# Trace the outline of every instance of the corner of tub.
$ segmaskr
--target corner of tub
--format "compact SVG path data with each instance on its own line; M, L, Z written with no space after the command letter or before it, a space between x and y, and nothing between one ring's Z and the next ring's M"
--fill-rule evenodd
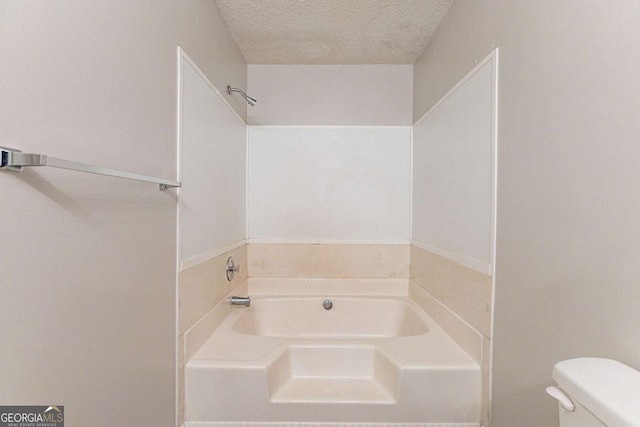
M232 295L241 295L245 296L247 291L247 283L248 279L244 279L227 294L211 309L191 327L184 332L184 352L185 364L191 360L196 353L230 313L232 308L228 301Z
M459 316L422 287L415 281L411 278L409 286L409 297L417 304L450 336L478 364L482 366L482 354L484 338L483 335L466 322Z

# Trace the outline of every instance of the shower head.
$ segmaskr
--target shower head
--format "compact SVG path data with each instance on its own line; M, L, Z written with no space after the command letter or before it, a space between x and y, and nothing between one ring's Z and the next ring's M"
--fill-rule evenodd
M247 96L246 99L247 103L252 107L257 103L257 101L256 99L249 96Z
M232 94L234 92L238 92L246 101L252 108L257 103L257 100L254 98L249 96L242 90L238 88L233 88L229 85L228 84L227 89L228 94Z

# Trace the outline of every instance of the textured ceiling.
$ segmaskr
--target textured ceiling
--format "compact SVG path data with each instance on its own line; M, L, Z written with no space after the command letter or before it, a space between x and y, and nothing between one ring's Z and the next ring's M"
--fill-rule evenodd
M247 62L251 64L412 64L424 48L451 4L454 0L216 0L236 42L240 48Z

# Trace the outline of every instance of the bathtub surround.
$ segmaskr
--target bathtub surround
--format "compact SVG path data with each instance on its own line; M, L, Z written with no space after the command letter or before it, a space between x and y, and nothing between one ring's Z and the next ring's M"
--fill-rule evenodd
M262 109L264 126L250 126L248 133L247 225L248 235L247 256L248 282L241 284L231 292L256 298L302 294L309 296L321 289L322 295L346 296L367 294L385 289L401 298L410 295L421 308L434 312L438 320L477 370L477 385L462 387L478 397L476 412L469 420L478 420L487 407L488 342L478 330L489 331L486 313L478 314L479 298L487 301L486 288L474 282L479 274L433 254L422 253L410 246L412 137L411 128L404 126L376 126L376 114L385 112L394 102L364 103L357 109L338 101L331 109L343 123L352 124L365 117L367 126L317 126L318 104L300 109L295 102L280 102L281 115L294 114L297 126L270 126L274 109ZM240 308L221 303L204 315L184 336L185 359L192 369L187 425L195 419L212 420L229 415L222 410L217 418L201 411L219 403L228 410L230 402L204 402L216 392L193 391L213 384L201 381L217 369L211 363L226 346L205 344L228 316L238 315ZM306 77L302 68L286 66L281 69L266 69L264 75L254 74L248 85L253 94L267 90L260 98L279 97L292 101L300 91L295 85L309 77L329 82L330 78L355 72L335 67L312 70ZM303 419L303 414L270 409L269 398L262 396L253 407L262 409L261 420L266 413L280 421ZM312 353L295 350L270 355L277 358L268 363L273 376L292 360ZM275 400L286 406L289 380L283 377L271 392ZM367 77L358 82L361 90L376 90L375 80ZM334 86L326 85L328 98L342 96ZM287 74L293 79L291 86L276 82ZM406 114L402 113L393 120L396 125L405 124ZM357 421L359 416L345 412L340 417ZM381 386L379 397L388 395L389 386ZM291 387L298 383L293 372ZM253 386L259 385L262 380L256 377ZM354 98L357 88L348 93ZM365 65L359 71L372 70ZM381 413L375 421L385 419ZM412 255L417 266L411 266ZM429 292L434 291L442 302Z

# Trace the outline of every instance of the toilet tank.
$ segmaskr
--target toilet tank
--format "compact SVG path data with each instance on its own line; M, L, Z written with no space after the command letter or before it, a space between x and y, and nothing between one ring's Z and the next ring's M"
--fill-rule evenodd
M553 371L553 378L558 385L559 391L550 386L550 393L560 401L560 427L640 427L640 372L614 360L597 358L579 358L560 362L555 365ZM566 395L570 401L563 402L562 394ZM576 408L571 412L571 404Z

